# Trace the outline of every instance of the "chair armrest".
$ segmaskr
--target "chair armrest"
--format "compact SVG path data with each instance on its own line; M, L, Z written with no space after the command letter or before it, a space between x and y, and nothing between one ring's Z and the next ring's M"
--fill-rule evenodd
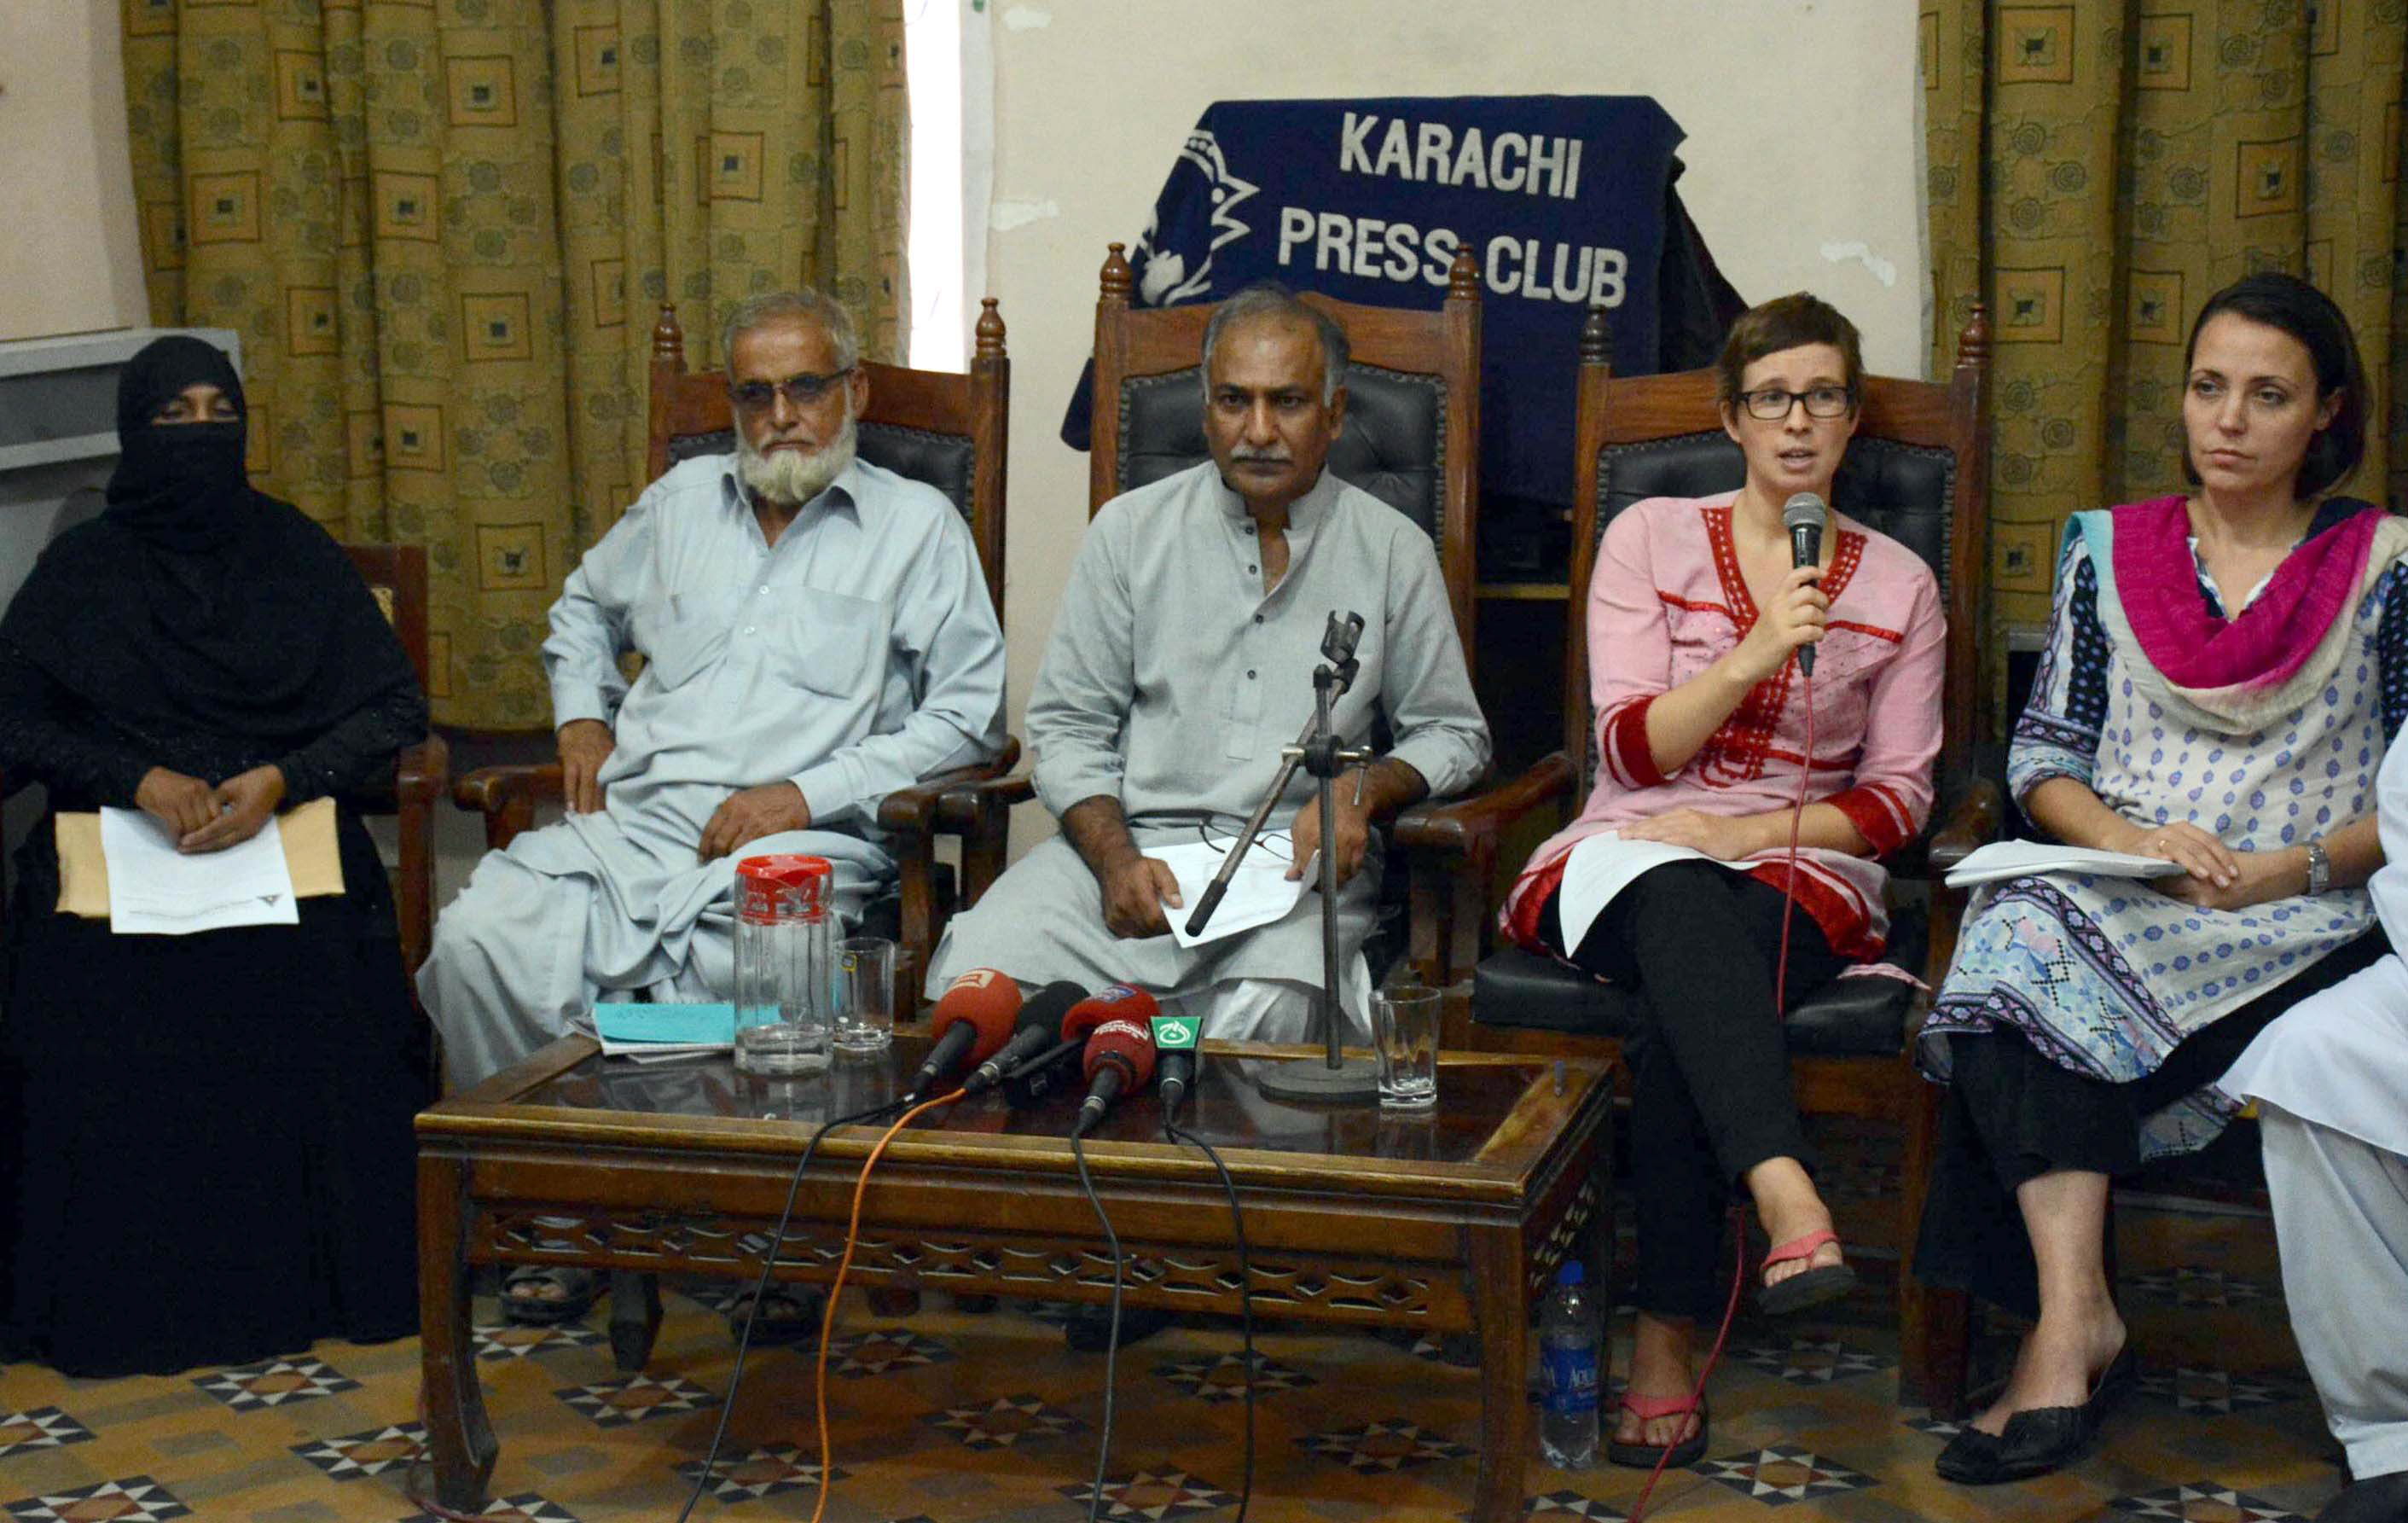
M483 814L488 850L498 850L509 844L516 835L532 826L535 809L539 803L557 802L564 797L562 769L557 763L485 767L463 776L453 787L453 799L461 809Z
M449 745L440 736L429 734L417 743L404 748L398 754L395 776L396 803L434 804L446 792L449 780Z
M1016 738L1009 738L995 760L947 771L891 793L881 801L876 823L886 831L925 834L932 830L958 832L979 826L984 811L997 804L985 789L1005 777L1019 759L1020 744Z
M464 810L490 814L522 798L529 803L555 802L565 797L561 767L555 763L484 767L460 777L452 791L455 803Z
M1484 863L1492 857L1498 834L1535 808L1570 797L1578 783L1573 766L1565 753L1555 752L1541 758L1523 774L1499 787L1451 802L1423 802L1401 812L1394 823L1394 838L1398 846L1412 852L1426 852Z

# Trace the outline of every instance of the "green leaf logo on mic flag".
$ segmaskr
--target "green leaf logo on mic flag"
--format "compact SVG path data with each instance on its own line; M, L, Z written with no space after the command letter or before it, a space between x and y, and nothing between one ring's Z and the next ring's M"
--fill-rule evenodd
M1156 1049L1166 1051L1191 1051L1196 1048L1198 1035L1197 1025L1192 1019L1182 1016L1156 1014L1150 1019Z

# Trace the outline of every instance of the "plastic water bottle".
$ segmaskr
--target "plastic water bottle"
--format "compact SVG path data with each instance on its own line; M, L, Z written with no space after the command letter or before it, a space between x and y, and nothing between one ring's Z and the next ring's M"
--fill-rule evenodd
M1541 1314L1541 1344L1543 1383L1541 1432L1542 1455L1549 1464L1562 1471L1585 1469L1595 1461L1598 1432L1600 1326L1585 1285L1584 1266L1571 1258L1562 1264Z

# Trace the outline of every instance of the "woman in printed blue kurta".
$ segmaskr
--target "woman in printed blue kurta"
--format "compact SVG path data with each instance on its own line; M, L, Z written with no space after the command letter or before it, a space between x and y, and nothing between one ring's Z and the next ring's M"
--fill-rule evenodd
M2073 516L2062 562L2049 642L2011 751L2009 787L2037 826L2070 844L2174 860L2181 875L2147 880L2066 873L2013 879L1976 895L1919 1047L1926 1071L1951 1084L1915 1272L2038 1319L2004 1394L1942 1451L1940 1473L1969 1484L2018 1479L2059 1468L2080 1453L2135 1368L2104 1269L2107 1185L2114 1174L2212 1142L2237 1109L2213 1084L2255 1032L2295 1001L2360 969L2382 950L2362 884L2381 857L2372 816L2374 770L2408 707L2408 524L2367 503L2329 495L2362 453L2366 388L2344 319L2320 293L2289 276L2255 276L2211 298L2192 332L2185 409L2192 494Z

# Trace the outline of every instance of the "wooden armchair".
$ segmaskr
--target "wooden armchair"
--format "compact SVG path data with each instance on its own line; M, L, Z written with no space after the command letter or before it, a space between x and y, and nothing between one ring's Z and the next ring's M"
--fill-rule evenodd
M430 952L434 919L433 866L433 810L448 789L449 750L443 739L431 733L399 754L390 805L380 797L352 800L366 813L391 812L397 816L398 859L394 889L404 964L413 975ZM430 659L427 555L423 545L350 544L345 549L392 623L415 669L423 691L427 689Z
M380 791L347 800L365 814L392 813L398 817L398 861L394 885L398 934L406 970L414 975L431 947L433 918L433 810L448 783L448 749L442 738L431 733L399 753L390 796ZM424 547L380 544L352 544L344 547L386 614L409 656L423 690L426 684L429 659L427 561ZM10 791L5 782L0 782L0 797ZM0 914L5 914L5 895L0 893Z
M1441 1042L1448 1047L1548 1054L1614 1055L1638 1018L1629 995L1515 947L1483 955L1499 839L1512 824L1545 805L1564 816L1583 802L1597 768L1598 723L1590 705L1584 594L1607 523L1631 502L1656 496L1701 496L1740 486L1745 474L1739 450L1722 432L1712 370L1626 379L1612 376L1604 315L1597 311L1584 329L1579 383L1578 472L1564 679L1565 747L1492 794L1417 812L1399 826L1398 841L1417 857L1413 883L1447 885L1446 898L1416 896L1415 955L1438 983L1470 976L1473 999ZM1945 383L1868 377L1860 423L1832 492L1836 506L1921 553L1939 578L1949 627L1939 799L1932 830L1889 862L1896 884L1928 879L1928 910L1896 912L1889 956L1936 985L1951 956L1963 898L1941 885L1938 872L1997 833L2003 801L1982 705L1986 463L1983 407L1987 358L1986 321L1978 311L1961 337L1956 371ZM1905 1269L1915 1239L1934 1135L1937 1092L1913 1068L1910 1038L1919 999L1904 981L1856 978L1793 1003L1786 1024L1800 1106L1807 1113L1889 1119L1904 1131L1904 1174L1897 1205L1902 1386L1942 1412L1961 1401L1966 1315L1963 1298L1923 1291Z
M864 360L871 398L858 424L859 458L937 487L961 511L971 531L998 621L1003 617L1006 454L1010 381L1004 324L989 297L976 326L976 352L968 374L926 372ZM956 788L1006 774L1018 758L1018 741L1010 740L996 762L946 774L885 797L877 818L899 868L898 900L871 905L868 929L895 937L919 977L950 913L974 901L1004 869L1009 808L995 799ZM664 304L653 335L650 414L650 470L654 479L685 458L734 449L733 423L725 373L687 371L682 333L672 306ZM483 768L461 779L453 795L460 807L484 815L487 847L497 850L533 825L539 805L557 805L563 796L560 768L547 765ZM940 833L960 839L961 870L957 877L936 860L935 842Z
M1301 299L1336 318L1347 331L1352 355L1345 424L1326 468L1413 519L1433 539L1467 662L1475 651L1475 551L1482 339L1481 290L1476 261L1461 251L1451 266L1446 297L1435 312L1370 307L1305 292ZM1114 242L1101 268L1096 326L1089 516L1123 492L1164 479L1211 457L1202 428L1201 355L1205 332L1219 303L1145 309L1131 307L1132 273L1122 244ZM1034 797L1033 781L1023 774L953 791L953 807L1004 809ZM1391 855L1391 882L1405 859Z

